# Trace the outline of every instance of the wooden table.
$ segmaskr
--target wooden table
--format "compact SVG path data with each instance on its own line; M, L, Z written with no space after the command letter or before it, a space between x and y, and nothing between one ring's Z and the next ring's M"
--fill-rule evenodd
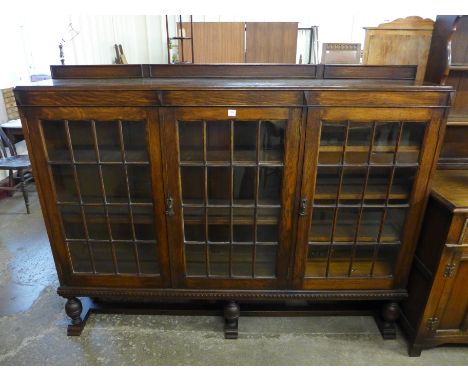
M17 120L11 120L7 122L0 125L12 143L12 144L16 144L18 142L25 139L24 138L24 137L22 129L21 120L19 119L15 119Z

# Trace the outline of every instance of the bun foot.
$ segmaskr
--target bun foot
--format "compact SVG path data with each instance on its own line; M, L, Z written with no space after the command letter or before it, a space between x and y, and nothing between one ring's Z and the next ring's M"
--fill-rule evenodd
M225 339L238 339L238 320L240 316L240 308L238 304L231 300L224 308L224 314L225 322L224 329Z
M396 321L399 317L400 313L400 309L398 304L394 302L391 302L384 305L379 315L375 315L375 320L384 340L391 339L396 339Z

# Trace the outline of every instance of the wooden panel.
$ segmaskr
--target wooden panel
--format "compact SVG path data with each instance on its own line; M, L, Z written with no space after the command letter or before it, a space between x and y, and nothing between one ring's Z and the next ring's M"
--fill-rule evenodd
M303 99L302 92L286 91L279 92L275 91L262 91L261 93L254 91L228 91L223 90L219 91L212 91L208 92L204 91L171 91L163 94L164 105L187 106L229 105L262 106L293 106L302 105Z
M354 91L350 92L342 91L326 91L322 92L308 92L308 104L316 105L351 106L400 106L404 107L413 106L439 106L442 100L446 98L446 94L442 93L428 92L420 92L416 93L412 92L374 92Z
M323 72L323 79L376 79L391 80L411 80L415 78L416 74L416 66L412 65L393 65L395 66L387 65L324 65Z
M17 91L15 92L18 104L22 106L59 106L63 105L72 106L156 106L160 104L159 96L157 91L137 91L129 90L124 92L102 91L97 90L89 91L54 91L34 90L29 92Z
M450 116L463 116L465 119L467 125L468 123L468 70L466 71L450 71L450 72L445 84L451 86L453 86L456 91L455 95L455 99L450 112Z
M211 63L245 63L245 26L243 22L193 22L193 39L194 63L200 64ZM184 41L184 55L190 57L192 56L190 41ZM182 23L185 30L190 30L189 23Z
M279 23L253 22L251 23L246 23L246 58L245 62L252 63L296 63L297 33L298 23Z
M467 166L468 164L468 125L466 126L447 126L442 149L439 160L439 166L448 165L448 166L452 165Z
M459 18L456 24L456 31L454 32L451 47L451 65L466 65L468 62L468 14Z
M201 64L189 65L177 64L165 65L150 65L150 76L156 78L170 78L175 77L179 78L196 77L210 78L217 77L230 78L234 77L251 78L308 78L312 79L316 78L317 65L286 65L251 64L237 65L205 65Z
M390 23L381 24L376 28L366 28L366 34L363 59L363 64L414 64L418 65L416 80L423 80L425 72L431 39L433 26L432 20L415 17L409 17L405 19L398 19Z
M132 64L134 65L68 65L64 66L58 65L53 65L50 67L52 79L66 79L93 78L97 79L110 78L141 78L145 77L144 69L146 68L142 65Z

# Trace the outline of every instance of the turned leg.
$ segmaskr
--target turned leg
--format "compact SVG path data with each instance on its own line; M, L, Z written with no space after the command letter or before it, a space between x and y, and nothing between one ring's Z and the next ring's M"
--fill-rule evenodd
M399 305L395 302L389 302L384 305L379 315L375 317L378 327L382 335L383 339L396 339L396 321L399 317L400 313Z
M419 345L413 344L409 346L408 351L408 355L411 357L420 357L423 349L423 347Z
M67 331L67 335L72 336L79 336L82 331L84 326L84 322L81 317L81 314L83 309L81 301L77 298L73 297L68 299L65 305L65 313L69 316L71 320L71 324L68 325Z
M25 185L24 171L22 170L19 171L20 180L21 192L22 190L24 200L25 202L27 213L30 214L29 201L28 194Z
M238 320L240 316L240 309L238 304L232 301L225 305L224 310L225 325L224 326L225 339L238 339Z

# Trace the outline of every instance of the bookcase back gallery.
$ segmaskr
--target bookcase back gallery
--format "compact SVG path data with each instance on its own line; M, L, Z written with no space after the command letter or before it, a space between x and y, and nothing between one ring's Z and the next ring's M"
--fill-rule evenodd
M377 320L385 338L394 338L398 308L396 302L406 296L406 283L423 212L441 144L451 92L451 87L415 85L415 66L303 65L123 65L115 66L52 66L53 80L15 88L16 94L60 283L57 293L67 298L66 311L72 320L68 334L80 334L87 316L78 297L172 300L188 299L225 301L225 336L236 338L239 302L272 300L341 301L374 300L383 304Z

